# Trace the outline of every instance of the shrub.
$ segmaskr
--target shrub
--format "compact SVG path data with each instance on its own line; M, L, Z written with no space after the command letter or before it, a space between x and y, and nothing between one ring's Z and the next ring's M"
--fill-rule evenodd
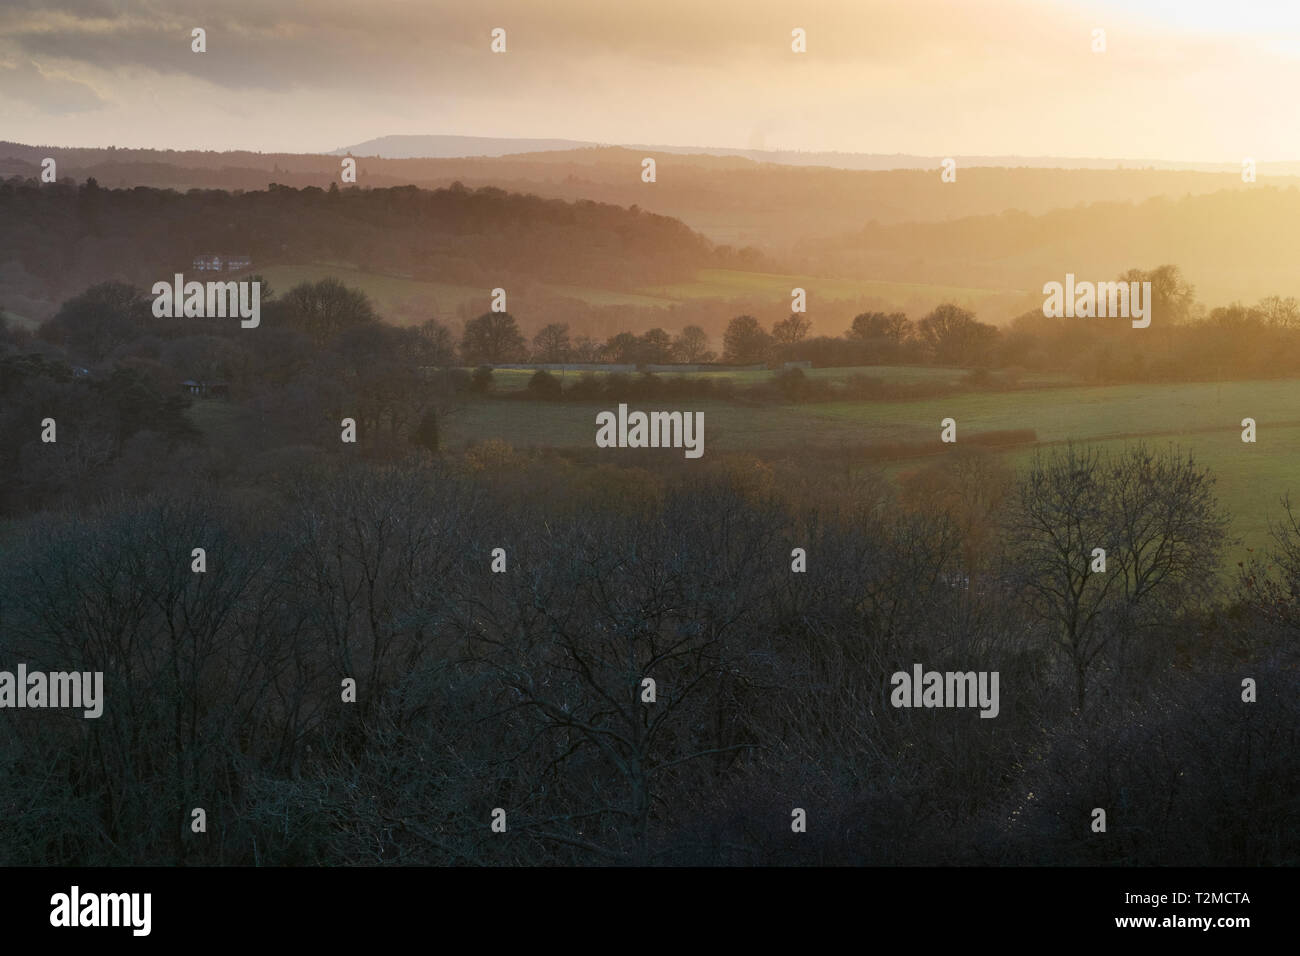
M553 400L561 397L563 389L560 380L546 370L538 369L530 379L527 385L528 392L534 397L545 400Z

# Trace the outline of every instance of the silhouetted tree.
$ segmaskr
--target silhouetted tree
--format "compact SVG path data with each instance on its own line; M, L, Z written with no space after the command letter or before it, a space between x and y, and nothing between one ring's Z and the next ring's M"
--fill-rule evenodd
M583 335L574 340L571 351L571 357L574 362L583 363L594 363L600 360L603 349L601 345L593 340L588 336Z
M302 283L289 290L280 302L279 314L286 326L306 332L317 345L323 345L348 328L378 322L378 317L364 292L350 288L337 279L327 278L314 283Z
M567 361L571 346L567 324L551 323L542 328L533 338L534 359L546 363L561 363Z
M447 327L435 318L430 318L418 326L418 345L417 360L420 365L435 366L444 366L452 364L455 359L455 350L452 333Z
M135 286L118 282L106 282L94 286L64 303L57 314L41 326L38 334L40 338L60 345L90 363L98 363L117 348L141 336L152 321L151 299Z
M1195 287L1185 279L1178 265L1166 264L1149 271L1130 269L1119 276L1120 280L1126 282L1139 282L1149 281L1151 285L1151 301L1148 305L1153 322L1159 322L1163 325L1177 325L1191 317L1195 303Z
M936 361L942 364L957 364L976 365L985 363L998 336L998 330L994 326L978 322L972 312L951 304L942 304L929 313L918 323L917 334L932 352Z
M878 312L867 312L856 315L847 334L850 339L865 340L884 338L899 343L905 340L911 332L911 323L905 313L899 312L888 313Z
M786 318L774 324L772 331L772 338L777 345L792 345L804 339L811 326L811 322L804 315L793 313Z
M1253 556L1249 562L1241 565L1238 574L1238 583L1247 603L1262 613L1265 619L1289 632L1300 632L1300 517L1296 513L1289 495L1282 498L1283 519L1270 521L1270 546L1266 554Z
M513 316L507 312L486 312L466 323L461 343L462 361L468 364L497 364L522 360L525 345L525 341Z
M709 338L702 328L696 325L687 325L673 341L672 348L674 358L679 362L687 364L709 363L716 358L716 354L709 350Z
M771 337L761 326L756 318L750 315L743 315L733 318L728 324L724 337L724 360L734 364L753 364L766 361L772 344Z
M419 423L411 433L411 442L429 452L437 454L440 447L440 434L437 411L431 408L426 410Z
M666 364L672 360L672 340L668 333L660 328L651 328L640 337L640 352L639 363L648 364Z
M1217 569L1228 520L1212 493L1214 478L1190 456L1173 450L1157 455L1138 445L1116 455L1071 445L1037 457L1019 482L1008 516L1006 565L1012 586L1036 617L1050 628L1055 645L1067 656L1074 671L1076 702L1083 707L1090 666L1113 642L1170 619L1194 592L1208 593ZM1094 570L1094 549L1105 550L1105 571Z
M609 338L605 344L603 351L607 361L616 364L634 364L638 362L641 352L641 343L635 334L628 332L621 332Z
M539 369L530 377L527 387L529 393L539 398L548 399L558 398L562 393L562 386L560 380L545 370Z
M1288 329L1294 329L1300 326L1300 301L1293 297L1268 296L1261 300L1257 307L1269 324Z

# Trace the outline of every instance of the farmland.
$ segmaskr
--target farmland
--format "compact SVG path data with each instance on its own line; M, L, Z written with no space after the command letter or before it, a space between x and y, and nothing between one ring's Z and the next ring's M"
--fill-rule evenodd
M1300 494L1300 382L1291 379L1250 382L1042 387L1000 391L966 391L940 398L898 401L851 401L805 404L738 403L713 400L681 402L681 407L705 412L705 454L747 453L765 457L838 456L878 444L934 443L926 457L946 452L939 440L940 421L949 416L957 421L958 443L984 432L1031 429L1038 441L997 450L1011 466L1022 466L1038 447L1070 441L1097 443L1117 448L1140 439L1153 446L1175 444L1191 451L1216 474L1218 496L1233 515L1233 532L1243 540L1232 550L1233 560L1266 542L1268 520L1278 518L1280 497L1289 491ZM609 402L539 402L477 397L448 417L444 436L448 448L495 437L517 448L549 447L594 453L594 415ZM895 369L894 381L923 380L932 372L939 383L955 384L965 372L951 369ZM926 463L920 456L872 465L894 475ZM812 375L841 377L855 373L884 377L880 368L813 370ZM1258 423L1258 443L1241 442L1241 420L1249 416ZM532 373L502 370L495 374L518 387ZM758 381L772 372L730 373L739 381Z
M364 292L374 305L377 311L396 324L407 324L406 319L417 312L428 318L437 310L441 312L452 311L459 303L479 297L486 303L488 290L473 287L425 281L366 272L333 264L312 265L280 265L257 269L271 284L277 294L282 294L297 284L333 278Z
M592 306L636 306L667 309L681 302L704 300L723 302L757 300L788 301L791 288L801 287L820 300L850 302L871 298L902 308L920 302L950 301L977 308L982 301L1005 293L993 290L866 280L829 279L810 275L790 275L715 269L700 270L692 281L628 291L545 283L537 287L542 294L578 300ZM416 317L447 316L466 303L485 312L489 301L489 289L365 271L340 263L321 263L310 265L273 265L257 269L279 293L297 284L335 278L366 293L382 316L397 324L407 324ZM527 308L521 308L519 317L527 324ZM518 300L527 303L527 294L521 293Z
M1005 291L952 286L918 284L889 281L823 278L809 275L789 275L717 269L707 269L698 272L694 281L652 288L643 291L673 299L737 299L752 296L781 298L789 296L791 288L798 287L816 291L817 296L830 300L851 300L859 297L874 296L901 304L917 297L936 297L955 302L972 303Z

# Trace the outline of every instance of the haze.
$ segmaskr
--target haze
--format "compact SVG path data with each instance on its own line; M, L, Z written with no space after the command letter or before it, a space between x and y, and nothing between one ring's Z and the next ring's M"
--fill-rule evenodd
M606 142L951 155L983 153L1237 162L1250 155L1262 163L1300 158L1299 131L1287 96L1300 76L1300 10L1264 0L1231 3L1154 0L1021 0L783 3L766 0L672 0L623 5L569 0L474 3L320 0L311 4L241 0L214 5L200 0L8 0L0 12L0 118L6 139L39 144L319 152L382 135L444 133L485 136L560 137ZM489 53L490 30L507 29L508 53ZM808 53L792 54L789 39L795 26L807 30ZM206 28L208 53L190 52L190 30ZM1091 52L1093 28L1106 30L1107 52Z

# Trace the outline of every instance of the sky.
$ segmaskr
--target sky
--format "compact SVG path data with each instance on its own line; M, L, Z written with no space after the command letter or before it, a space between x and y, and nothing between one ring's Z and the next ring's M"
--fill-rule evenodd
M1300 84L1300 3L1287 0L594 0L137 0L0 0L0 139L37 145L322 152L390 134L550 137L613 143L939 155L1067 156L1239 163L1247 155L1262 163L1300 159L1300 127L1292 100ZM506 53L491 53L491 30L506 30ZM191 51L193 28L206 30L207 53ZM791 51L793 29L806 30L807 53ZM1106 52L1093 52L1093 30L1105 30Z

